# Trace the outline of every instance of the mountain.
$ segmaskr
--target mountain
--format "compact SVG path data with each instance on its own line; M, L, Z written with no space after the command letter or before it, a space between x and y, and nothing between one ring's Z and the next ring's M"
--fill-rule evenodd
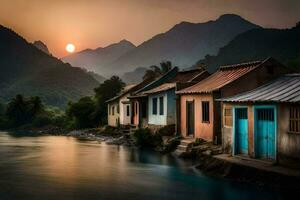
M45 43L41 42L43 41L37 40L39 41L35 41L33 44L33 45L45 53L49 55L51 55L49 50Z
M158 64L164 60L170 60L174 65L182 67L182 68L191 66L193 64L198 60L208 54L217 54L218 50L232 40L236 36L251 29L256 29L261 27L254 24L237 15L229 14L220 16L216 21L209 21L205 23L197 23L183 22L176 25L167 32L157 35L130 51L123 55L115 61L109 64L107 68L111 70L111 73L119 72L119 74L130 71L138 67L148 67L151 65Z
M40 96L44 102L50 105L62 107L66 105L69 100L76 100L83 96L93 94L93 88L97 87L99 83L91 76L83 70L64 63L58 59L47 54L40 50L20 36L11 30L0 25L0 98L7 100L17 94L30 95L36 95Z
M70 63L71 65L85 68L90 71L94 71L99 74L104 75L112 74L112 71L108 68L107 67L108 64L112 62L118 58L122 55L135 48L135 45L134 45L130 42L126 40L123 40L118 43L113 44L103 48L101 47L98 48L93 50L94 49L88 49L78 52L66 57L62 58L63 61L66 62Z
M247 61L252 60L259 60L263 59L267 57L272 57L280 61L285 64L289 64L289 62L296 60L300 60L300 26L289 29L261 29L251 30L246 32L239 35L226 45L220 49L219 53L215 56L206 56L205 59L200 60L196 63L203 63L210 72L216 70L220 65L238 63ZM300 64L299 62L298 69L300 68Z
M106 78L92 71L90 71L86 72L90 75L96 80L100 83L103 83L106 79Z
M124 73L121 77L121 78L125 83L130 84L137 83L141 81L142 81L144 75L147 69L148 68L139 67L137 68L132 71Z

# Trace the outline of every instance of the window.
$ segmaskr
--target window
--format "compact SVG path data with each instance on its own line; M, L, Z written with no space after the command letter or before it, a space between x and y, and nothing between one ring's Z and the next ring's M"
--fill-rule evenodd
M232 108L225 108L224 111L224 124L225 126L229 126L231 127L232 125L232 121L233 123L232 118Z
M111 114L111 107L112 106L108 105L108 112L110 116Z
M130 116L130 106L128 104L126 107L126 115L129 116Z
M153 115L157 115L157 98L153 98L152 101L152 113Z
M117 105L117 112L119 115L119 105Z
M291 107L290 110L289 128L289 132L294 133L300 133L300 107Z
M110 107L112 108L112 115L114 115L114 106Z
M164 115L164 97L160 97L159 99L159 103L160 107L159 106L160 110L159 108L160 112L160 115Z
M207 101L203 101L202 104L202 122L207 123L209 123L209 102Z

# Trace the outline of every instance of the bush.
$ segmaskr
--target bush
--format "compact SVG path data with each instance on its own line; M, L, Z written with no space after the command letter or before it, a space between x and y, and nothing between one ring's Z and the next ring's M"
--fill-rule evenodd
M162 137L160 135L156 134L154 135L149 128L144 128L146 129L139 129L134 132L134 136L136 140L137 144L143 147L153 147L161 145L162 141Z
M39 115L35 117L32 123L33 126L36 127L41 127L46 126L52 124L52 119L47 115Z
M161 136L174 136L175 134L175 125L168 125L166 126L165 126L159 129L159 130L155 133Z

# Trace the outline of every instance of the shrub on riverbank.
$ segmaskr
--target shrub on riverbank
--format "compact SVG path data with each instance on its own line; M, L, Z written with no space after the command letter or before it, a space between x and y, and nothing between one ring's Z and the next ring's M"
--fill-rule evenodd
M154 147L159 146L162 142L162 138L161 136L157 134L153 134L151 130L148 128L143 128L136 130L134 133L134 137L136 141L136 143L142 147Z

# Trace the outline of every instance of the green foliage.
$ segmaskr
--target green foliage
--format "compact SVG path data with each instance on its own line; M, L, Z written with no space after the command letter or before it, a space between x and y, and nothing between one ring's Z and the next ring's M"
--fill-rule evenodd
M8 29L0 25L0 64L1 68L0 79L0 97L7 101L17 94L22 94L28 96L38 96L48 105L54 105L62 108L66 106L69 100L77 100L82 97L93 94L93 90L99 84L93 77L83 70L64 63L58 59L47 54L41 51L11 30Z
M96 104L96 102L90 97L82 97L78 102L74 103L70 102L68 105L66 112L67 116L71 119L72 122L75 127L73 128L88 128L97 126L97 122L95 118Z
M150 66L148 70L147 69L143 77L144 81L146 79L155 78L162 75L166 73L173 68L173 66L171 62L170 61L160 62L160 67L159 67L155 65Z
M16 97L11 100L8 104L6 110L6 116L11 123L16 127L32 122L35 117L41 112L42 112L43 106L41 101L39 97L32 97L28 99L26 99L21 95L16 95Z
M122 89L124 88L125 84L118 76L112 76L110 79L106 80L97 88L95 88L95 97L97 101L97 105L96 110L94 114L94 118L97 119L98 119L98 123L100 123L102 125L107 123L107 105L106 101L114 97L121 92Z
M166 126L165 126L157 130L156 134L160 135L161 136L174 136L175 134L175 125L168 125Z
M143 147L154 147L160 145L162 142L162 138L161 136L157 134L153 134L151 130L148 128L144 128L146 129L140 128L142 129L139 129L134 132L134 136L136 140L137 144Z

